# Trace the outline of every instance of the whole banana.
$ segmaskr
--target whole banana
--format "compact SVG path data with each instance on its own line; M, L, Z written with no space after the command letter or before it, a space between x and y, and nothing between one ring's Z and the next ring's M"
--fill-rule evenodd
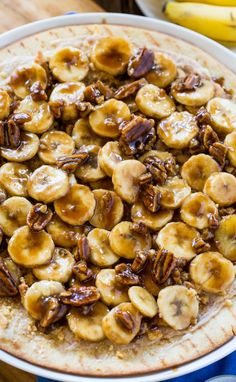
M236 0L204 0L205 5L206 4L209 4L223 6L236 6ZM189 0L177 0L175 1L182 2L189 2ZM198 1L200 0L191 0L191 2L196 3L200 2Z

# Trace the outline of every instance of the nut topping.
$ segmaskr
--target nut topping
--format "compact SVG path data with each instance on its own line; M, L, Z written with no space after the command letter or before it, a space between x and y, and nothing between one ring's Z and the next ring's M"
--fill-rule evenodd
M43 230L50 221L52 218L53 214L51 210L44 204L38 203L32 207L29 212L27 216L27 223L31 230L36 231L38 231Z
M209 251L211 247L209 243L205 242L201 237L197 237L193 240L192 245L198 255L200 253Z
M7 267L3 259L0 258L0 296L14 296L18 294L18 291L16 283L10 272Z
M13 121L9 121L8 123L0 121L0 146L5 146L9 147L16 148L19 146L20 142L20 130L16 123L12 120Z
M40 101L44 101L47 100L47 95L40 82L41 81L35 81L30 88L30 92L32 99L36 102Z
M143 187L143 191L141 194L141 198L145 206L149 211L154 213L158 211L160 207L161 193L157 187L150 184Z
M220 165L223 168L226 162L227 151L228 151L227 147L223 144L219 142L216 142L212 144L209 149L209 153Z
M115 313L115 317L116 321L127 329L127 330L132 332L135 326L135 323L133 318L130 312L128 311L123 311L120 309L118 309Z
M182 78L179 79L174 82L173 87L177 92L181 92L192 91L196 90L197 88L201 86L201 78L198 74L194 74L193 73L189 74L186 77Z
M148 228L147 227L144 223L140 222L136 222L132 224L131 229L130 227L131 232L137 233L146 236L148 232Z
M54 323L58 321L63 317L64 317L67 312L68 309L66 305L60 303L58 299L58 298L51 296L44 298L42 304L41 303L42 311L42 317L40 321L40 325L43 329Z
M84 152L81 152L67 156L63 156L58 158L57 163L58 168L60 168L68 173L72 173L76 171L77 167L82 164L88 159L89 155L88 153Z
M124 286L131 285L138 285L140 284L140 280L138 275L137 275L133 272L131 266L128 264L122 263L115 266L116 278L116 280L117 284L122 285L126 285Z
M196 114L195 118L199 126L201 127L205 125L211 125L212 120L211 117L210 113L203 107L201 107Z
M100 299L100 294L97 288L92 286L81 286L83 287L75 288L71 288L67 291L60 294L60 299L64 304L69 305L75 306L77 307L94 303Z
M132 263L131 268L133 272L138 273L142 271L145 267L147 264L149 256L149 251L141 251L137 252L136 256Z
M219 220L217 215L213 214L209 214L208 216L209 228L211 229L215 229L217 228L219 224Z
M92 102L90 103L100 104L109 99L110 98L112 98L113 94L112 90L106 85L101 81L99 80L94 84L90 85L86 87L84 91L84 95L85 101Z
M140 48L135 55L130 58L127 71L129 76L131 76L135 78L139 78L145 76L152 68L154 64L154 52L146 48Z
M93 273L91 269L89 269L85 261L81 260L73 266L73 272L78 279L82 282L86 282L87 281L93 277Z
M165 182L167 178L167 173L165 165L165 163L158 158L156 157L150 156L145 159L144 164L146 167L148 172L150 172L152 176L154 182L158 184L163 185Z
M88 261L90 256L90 249L87 237L84 235L82 235L78 240L77 247L75 250L74 254L75 258L77 261L81 260Z
M147 84L147 81L143 78L140 79L135 81L121 86L121 87L118 88L114 94L114 98L121 100L137 93L138 90L143 86Z
M167 281L167 280L171 274L172 270L174 269L177 263L175 258L173 254L170 252L164 249L160 249L156 254L154 257L153 267L152 271L156 281L160 284L162 284Z
M204 147L207 149L209 149L215 142L219 142L219 140L218 136L214 130L208 125L202 128L199 134L199 137L202 142Z

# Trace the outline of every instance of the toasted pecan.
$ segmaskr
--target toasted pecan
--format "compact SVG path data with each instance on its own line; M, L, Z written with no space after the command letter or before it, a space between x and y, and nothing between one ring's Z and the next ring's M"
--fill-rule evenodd
M180 78L175 81L172 86L177 92L181 92L192 91L196 90L197 88L201 86L201 77L197 74L191 73L189 74L183 78Z
M75 264L74 264L73 268L73 272L75 276L79 279L79 281L83 282L87 281L93 277L93 273L91 269L89 268L84 260L80 260L80 261Z
M132 264L131 263L131 268L133 272L138 273L142 271L146 267L149 257L149 251L139 251L137 252Z
M226 162L226 158L228 149L227 148L225 144L218 142L214 142L209 148L209 154L220 164L221 168L223 168Z
M158 211L160 207L161 193L157 187L150 184L146 185L144 185L143 188L141 195L141 199L143 202L145 206L149 211L154 213Z
M47 224L49 223L52 218L53 214L51 210L49 209L47 205L40 203L35 204L37 205L32 206L27 216L27 223L31 230L35 231L39 231L44 229Z
M153 51L146 48L142 48L137 51L135 55L130 58L128 65L127 71L128 75L135 78L139 78L145 76L152 68L154 64L154 55Z
M54 323L58 321L63 317L65 316L68 310L68 307L60 302L58 298L53 296L49 296L44 298L41 305L42 313L42 317L40 321L40 325L43 329Z
M75 258L77 261L81 260L88 261L90 256L90 249L87 237L84 235L80 235L82 236L78 239L77 246L75 249L74 254Z
M162 284L167 281L167 280L171 274L176 265L176 260L173 254L167 250L163 249L159 249L161 250L157 251L154 257L153 262L153 269L152 271L156 281L160 284Z
M68 173L72 173L76 171L77 167L82 164L88 159L89 155L88 153L84 152L80 152L66 156L62 156L57 159L57 166Z
M202 237L198 237L194 238L194 239L192 243L192 246L197 254L204 252L209 251L211 247L209 243L205 242Z
M128 311L124 311L120 309L117 309L115 313L115 318L117 322L127 329L127 330L132 332L135 326L135 322L133 317L131 313Z
M115 277L117 284L122 285L139 285L140 283L140 281L139 276L134 273L130 265L130 264L121 263L121 264L116 265L115 268L116 275Z
M70 305L78 307L84 305L91 304L99 300L100 298L100 293L96 287L92 286L82 286L78 288L71 288L66 291L61 293L60 296L60 301L67 305Z
M138 90L146 84L147 84L147 81L143 78L140 79L135 81L121 86L116 90L113 97L119 100L123 99L135 94Z

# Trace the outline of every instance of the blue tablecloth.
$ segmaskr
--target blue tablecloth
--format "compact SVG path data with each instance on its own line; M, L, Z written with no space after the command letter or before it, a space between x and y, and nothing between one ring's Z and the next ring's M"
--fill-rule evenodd
M210 378L221 375L229 374L231 375L235 375L235 382L236 382L236 352L234 352L234 353L211 365L195 372L188 374L184 376L168 380L171 382L203 382ZM51 382L50 380L42 378L38 378L38 382Z

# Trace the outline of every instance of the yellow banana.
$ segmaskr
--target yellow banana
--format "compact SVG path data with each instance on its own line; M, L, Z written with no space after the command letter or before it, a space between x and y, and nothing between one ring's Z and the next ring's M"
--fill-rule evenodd
M186 2L186 3L170 2L165 5L165 15L172 21L183 26L203 34L211 38L218 40L230 42L236 42L236 7L226 7L195 3Z
M191 0L192 3L198 3L202 1L205 4L209 4L221 6L236 6L236 0ZM175 1L182 2L189 2L189 0L177 0Z

